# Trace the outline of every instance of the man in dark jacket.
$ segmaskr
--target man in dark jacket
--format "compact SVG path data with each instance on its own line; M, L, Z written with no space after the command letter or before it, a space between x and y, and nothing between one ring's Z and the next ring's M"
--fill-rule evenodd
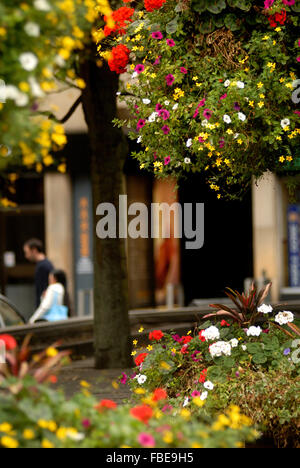
M25 258L31 262L36 263L35 277L36 297L36 307L40 306L42 294L47 290L48 285L49 274L54 268L52 264L46 257L42 241L35 239L30 239L23 246Z

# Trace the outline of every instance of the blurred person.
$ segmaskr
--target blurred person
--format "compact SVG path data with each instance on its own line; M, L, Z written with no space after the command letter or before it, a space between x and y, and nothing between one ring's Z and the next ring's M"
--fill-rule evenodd
M54 268L53 264L46 258L42 241L35 239L30 239L25 243L23 247L25 258L29 261L36 264L35 277L36 299L36 307L39 307L42 297L46 290L48 286L49 274Z
M63 320L67 320L70 312L70 302L67 287L67 281L65 272L61 270L53 270L49 275L49 285L45 293L40 305L28 322L32 324L38 321L44 321L53 322Z

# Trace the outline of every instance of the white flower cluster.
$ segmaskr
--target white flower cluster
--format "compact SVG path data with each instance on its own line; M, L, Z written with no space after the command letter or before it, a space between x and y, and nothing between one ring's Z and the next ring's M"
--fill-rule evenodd
M262 330L260 326L251 326L247 331L247 336L249 337L253 336L254 337L259 337L262 332Z
M137 381L139 385L143 385L146 381L147 380L147 376L145 375L139 374L134 378L138 380Z
M213 340L218 340L220 337L220 333L218 328L214 326L212 326L204 330L203 335L206 341Z
M210 353L212 357L219 357L223 355L228 356L232 355L231 354L231 344L223 341L219 341L217 342L212 344L209 349Z
M18 107L23 107L27 105L29 101L29 96L28 98L27 94L21 92L16 86L12 85L6 85L3 90L3 94L4 102L7 100L13 100Z
M259 312L263 314L267 314L272 313L273 309L274 308L270 305L262 304L264 305L262 305L257 309L258 311Z
M275 322L276 322L280 325L284 325L288 323L290 323L294 321L294 316L292 312L288 311L282 311L284 312L279 312L275 317Z

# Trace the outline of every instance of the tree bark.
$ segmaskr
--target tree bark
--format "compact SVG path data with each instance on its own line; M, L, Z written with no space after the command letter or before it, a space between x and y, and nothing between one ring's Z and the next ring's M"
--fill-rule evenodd
M94 247L94 300L95 316L94 320L95 342L95 362L96 368L121 368L130 367L132 363L130 339L130 327L128 313L128 283L125 239L119 239L118 232L116 239L101 239L96 236L96 225L100 218L96 219L96 208L101 203L112 203L119 214L119 196L124 193L123 174L123 169L128 150L126 140L122 130L113 127L112 121L117 115L116 93L118 89L118 76L110 71L105 63L102 68L97 67L92 59L83 61L81 68L81 75L87 85L82 94L83 107L88 129L92 153L91 170L95 238Z

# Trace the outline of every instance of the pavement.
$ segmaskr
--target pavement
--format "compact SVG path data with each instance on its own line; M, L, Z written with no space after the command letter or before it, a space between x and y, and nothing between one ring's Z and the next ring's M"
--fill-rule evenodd
M90 358L79 361L74 361L69 365L62 368L58 376L57 388L63 388L67 398L71 398L74 394L79 392L82 390L81 381L87 382L92 386L88 389L98 400L106 399L110 399L114 401L118 404L122 404L126 400L130 398L130 391L129 386L120 384L118 389L114 388L112 384L114 382L119 382L119 378L124 371L127 374L132 374L132 369L112 369L98 370L94 368L94 358Z

